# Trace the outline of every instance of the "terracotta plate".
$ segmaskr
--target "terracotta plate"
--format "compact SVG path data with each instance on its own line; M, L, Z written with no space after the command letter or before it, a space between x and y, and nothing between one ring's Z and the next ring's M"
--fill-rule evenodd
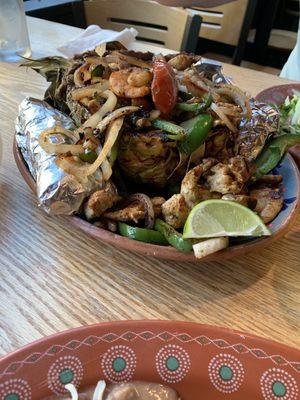
M296 217L300 202L300 179L297 167L291 156L287 155L282 162L274 172L283 176L283 183L282 188L284 196L284 205L283 209L270 226L273 235L265 238L254 239L241 243L232 245L227 249L211 255L205 258L206 261L211 260L222 261L257 249L265 246L273 242L286 233ZM69 221L80 228L86 233L96 238L125 250L129 250L149 256L165 259L178 261L199 262L192 253L182 253L170 246L163 246L153 245L137 241L118 235L97 227L76 216L69 216ZM31 189L35 192L35 183L17 146L15 141L13 150L16 163L24 179Z
M106 323L83 327L56 334L33 343L5 357L0 360L0 400L35 400L54 394L65 394L64 384L73 383L81 390L86 386L94 384L101 379L116 382L135 380L144 380L163 383L174 387L184 400L278 400L297 400L300 393L300 351L274 342L249 335L214 327L194 323L167 321L125 321Z
M280 85L276 86L266 89L259 93L256 97L257 100L267 103L272 103L278 105L282 104L288 96L293 96L294 91L300 91L300 83L298 84L292 84ZM290 149L290 153L292 154L298 165L300 168L300 144Z

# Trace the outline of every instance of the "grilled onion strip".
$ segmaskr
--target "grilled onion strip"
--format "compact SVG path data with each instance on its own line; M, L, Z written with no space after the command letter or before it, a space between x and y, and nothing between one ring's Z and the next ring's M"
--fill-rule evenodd
M94 129L95 129L98 124L103 118L104 116L115 109L117 102L117 98L115 94L111 91L109 90L105 90L104 92L100 93L100 96L107 99L106 101L99 110L95 113L86 121L85 120L84 124L77 130L81 132L83 130L88 127Z
M229 119L219 107L214 103L212 103L210 107L218 116L230 130L231 131L235 133L237 132L237 129L232 123Z
M53 143L49 141L49 138L54 135L60 134L69 138L76 143L79 139L76 133L69 130L61 126L57 125L57 126L47 129L42 132L39 137L39 144L43 150L47 153L52 154L60 154L71 153L72 155L76 155L80 154L84 152L84 148L82 144L63 144Z
M93 97L96 93L101 94L101 93L109 88L109 84L108 80L103 79L102 82L91 85L84 87L79 88L72 91L71 94L72 99L78 101L86 97Z
M79 177L86 177L95 173L105 160L112 148L118 137L118 135L123 123L123 118L118 118L113 121L110 125L107 134L106 140L104 145L97 158L94 163L88 165L74 162L74 159L69 159L66 157L61 156L57 158L56 163L58 167L62 168L65 172Z

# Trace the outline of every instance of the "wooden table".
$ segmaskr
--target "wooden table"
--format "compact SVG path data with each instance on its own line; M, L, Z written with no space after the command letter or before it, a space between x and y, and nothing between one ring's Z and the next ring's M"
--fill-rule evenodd
M89 237L73 226L69 226L64 218L48 217L36 205L36 199L24 182L15 165L12 154L12 145L14 133L14 120L17 113L17 106L26 95L41 97L47 85L41 77L32 71L19 68L16 64L1 63L0 68L0 118L2 150L0 204L0 349L2 355L43 336L81 325L116 319L171 319L195 321L237 329L296 346L300 345L299 325L300 317L299 269L300 265L300 219L288 235L264 251L222 263L181 264L174 262L160 261L121 251ZM29 27L34 56L51 54L57 45L76 35L79 29L29 18ZM286 81L273 76L225 64L225 72L233 77L236 83L255 94L266 87Z

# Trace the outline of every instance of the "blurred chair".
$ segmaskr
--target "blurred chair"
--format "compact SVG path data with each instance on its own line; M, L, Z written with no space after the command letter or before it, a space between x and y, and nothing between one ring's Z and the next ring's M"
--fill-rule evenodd
M201 17L198 15L194 15L188 10L160 5L154 1L140 0L85 0L84 3L85 16L87 24L98 24L103 28L115 30L119 31L125 28L131 27L136 28L139 33L137 39L142 41L161 46L164 46L173 50L180 51L194 52L197 47L199 33L201 25Z
M298 29L299 17L299 0L287 0L283 1L277 0L264 0L264 4L260 4L261 9L260 12L260 18L257 24L257 28L251 34L250 39L253 43L254 55L254 61L262 63L266 63L269 59L265 58L269 48L270 48L278 52L282 51L288 54L295 46L297 39L297 32L294 32ZM290 15L289 23L282 27L280 26L287 15ZM279 25L280 28L273 29L274 25ZM278 20L276 23L276 14L278 14L277 18ZM293 25L291 22L293 18ZM266 12L263 10L269 10Z
M232 2L224 5L212 8L197 7L189 8L191 12L202 17L201 32L201 38L204 38L225 44L235 46L235 50L233 58L233 64L239 65L242 60L247 42L248 35L251 27L257 3L257 0L233 0Z

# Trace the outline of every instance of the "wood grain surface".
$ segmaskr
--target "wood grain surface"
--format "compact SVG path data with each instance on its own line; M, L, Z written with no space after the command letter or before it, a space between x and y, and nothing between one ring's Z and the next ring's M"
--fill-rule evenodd
M17 106L26 95L41 97L46 86L44 80L32 71L19 68L17 64L0 63L0 135L2 154L0 173L0 353L4 354L43 336L69 328L101 321L121 319L170 319L194 321L227 327L255 334L287 344L300 347L300 307L300 218L287 236L261 252L221 263L211 263L193 264L161 261L118 250L117 245L110 246L89 237L73 226L69 226L67 219L48 217L36 205L36 199L19 174L13 160L12 147ZM65 32L60 43L77 33L78 29L37 20L30 19L30 30L34 53L47 54L58 43L52 40L51 32ZM225 70L240 85L255 95L264 88L287 81L262 73L226 65Z

